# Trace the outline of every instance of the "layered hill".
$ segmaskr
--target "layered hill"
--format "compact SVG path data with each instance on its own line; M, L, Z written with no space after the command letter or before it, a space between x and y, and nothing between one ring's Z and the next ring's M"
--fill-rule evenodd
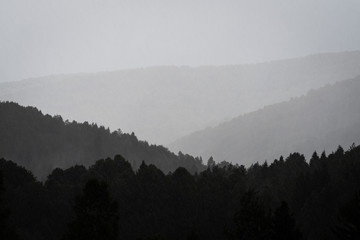
M144 162L148 164L153 164L166 173L172 171L181 166L186 168L191 172L201 171L203 168L200 159L179 153L181 155L175 155L162 146L151 145L144 141L139 141L134 133L130 134L123 133L119 131L112 132L102 126L98 126L87 122L81 123L65 121L59 116L55 116L45 115L34 107L24 107L12 102L0 102L0 156L9 159L30 170L38 177L42 179L48 175L55 168L66 168L78 164L89 166L99 159L109 157L119 154L127 158L135 170Z
M360 76L350 80L346 80L311 91L305 95L288 101L268 106L260 110L243 115L221 124L216 127L199 131L175 141L169 148L173 150L179 150L205 158L212 156L219 161L224 160L242 164L249 165L258 161L272 160L282 155L286 156L291 152L301 152L310 157L314 151L333 150L338 145L349 146L353 143L360 143Z
M35 78L17 82L0 83L0 100L17 102L23 105L36 107L47 113L54 115L61 115L65 119L73 119L81 122L90 120L100 125L109 126L111 130L115 130L120 126L124 132L135 132L140 139L145 139L152 143L161 144L167 144L181 137L208 126L214 126L235 116L259 109L266 105L287 100L295 96L299 96L314 88L318 88L326 84L355 77L360 74L360 51L323 54L294 59L246 65L216 66L198 67L194 68L186 67L159 67L87 74L79 74L59 75Z

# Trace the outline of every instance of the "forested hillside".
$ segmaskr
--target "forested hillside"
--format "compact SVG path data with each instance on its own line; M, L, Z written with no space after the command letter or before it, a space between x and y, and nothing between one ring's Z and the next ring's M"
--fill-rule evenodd
M350 146L353 142L360 143L360 76L356 78L339 82L335 84L326 86L317 90L313 90L304 96L285 102L268 106L254 112L237 117L216 127L199 131L180 139L168 147L172 150L186 152L195 156L202 156L205 160L211 156L218 161L224 160L249 166L257 161L262 162L266 160L270 161L281 155L286 155L294 151L301 152L309 158L314 150L321 151L334 149L339 143L343 146Z
M81 123L65 121L59 116L44 115L40 111L33 107L24 107L12 102L0 102L0 156L9 159L30 170L38 177L42 179L48 175L51 171L57 167L66 168L78 164L86 166L93 164L96 160L101 158L112 157L117 154L123 155L136 170L144 160L147 164L154 164L160 169L166 173L172 171L181 166L193 173L202 170L203 166L200 159L179 153L179 155L175 155L162 146L151 145L144 141L139 141L133 133L129 134L118 131L112 132L102 126L85 122Z
M300 58L254 64L218 66L190 67L180 67L170 66L97 73L87 73L56 75L29 79L17 82L0 83L0 101L13 101L25 106L34 106L49 114L60 115L65 119L73 119L81 122L91 120L99 125L108 126L112 131L120 127L125 132L135 132L139 139L143 139L155 144L166 145L181 137L209 126L213 126L242 114L257 110L264 106L287 100L305 93L311 89L315 89L330 83L355 77L360 75L360 51L349 52L321 54Z
M0 222L21 239L34 240L85 239L89 232L96 236L112 236L105 239L169 239L173 240L188 239L277 239L304 239L313 240L358 239L360 208L360 147L354 145L346 152L340 147L330 154L313 154L308 163L302 154L294 153L285 158L281 157L270 164L256 164L247 169L242 166L234 166L224 162L218 165L210 164L206 171L193 175L183 168L179 168L172 173L165 174L153 165L142 164L138 170L134 171L126 160L119 155L112 159L101 159L88 168L77 165L64 170L56 169L50 174L44 183L38 182L30 172L10 161L0 159L0 209L10 209L10 215L0 215ZM1 185L1 175L4 176L4 189Z

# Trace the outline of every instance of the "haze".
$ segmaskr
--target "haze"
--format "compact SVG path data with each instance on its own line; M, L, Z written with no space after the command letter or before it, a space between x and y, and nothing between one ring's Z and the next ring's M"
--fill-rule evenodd
M88 72L106 71L129 68L136 68L157 65L220 65L258 62L300 56L322 52L334 52L360 49L360 0L314 0L292 1L287 0L205 1L145 1L81 0L73 1L63 0L59 1L37 0L33 1L21 0L0 0L0 81L2 82L59 73Z

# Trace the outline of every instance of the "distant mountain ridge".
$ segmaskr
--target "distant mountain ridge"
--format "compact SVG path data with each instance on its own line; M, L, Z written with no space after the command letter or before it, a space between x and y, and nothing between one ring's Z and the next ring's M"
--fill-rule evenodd
M182 154L176 155L163 146L151 145L144 141L139 141L134 133L130 134L124 133L118 131L112 132L102 126L98 126L87 122L81 123L65 121L59 116L55 116L45 115L34 107L24 107L12 102L0 102L0 157L8 158L20 165L25 167L33 172L38 178L43 179L55 168L67 168L74 165L80 165L88 166L100 159L114 156L120 154L128 159L130 163L136 171L143 161L148 164L154 164L165 173L173 171L179 167L184 167L191 172L199 172L204 169L201 159Z
M266 105L287 100L329 83L355 77L360 74L360 51L320 54L300 58L255 64L241 65L192 67L173 67L169 66L87 74L68 74L43 77L16 82L0 83L0 101L14 101L26 106L34 106L49 114L55 115L59 114L65 119L73 119L80 122L91 120L99 125L109 126L114 131L120 126L124 132L135 132L138 137L157 144L167 144L183 136L208 126L214 126L226 119L230 119L241 114L256 110Z
M314 151L333 150L338 145L349 146L353 143L360 143L360 76L353 79L343 81L314 90L303 96L284 102L268 106L260 110L240 116L213 128L208 128L183 137L168 146L172 150L180 150L196 156L201 156L205 159L212 156L218 161L226 160L248 166L256 162L271 161L281 155L285 156L292 152L303 152L309 157Z

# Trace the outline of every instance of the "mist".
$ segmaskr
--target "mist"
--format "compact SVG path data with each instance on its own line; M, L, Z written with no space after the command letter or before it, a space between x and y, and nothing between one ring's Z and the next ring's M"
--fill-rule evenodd
M199 67L157 67L98 73L76 74L62 74L24 80L16 82L0 83L0 101L13 101L26 106L34 106L46 113L54 115L60 115L65 119L94 123L107 127L113 131L119 129L126 133L134 132L140 139L167 146L179 138L207 127L212 127L245 113L257 110L265 106L290 99L305 94L310 90L360 75L360 51L314 55L308 57L257 64ZM171 148L176 152L180 151L195 153L199 152L185 148Z
M359 239L360 221L360 0L74 0L0 0L0 239L27 240L166 240L259 239L318 240Z
M103 0L54 1L40 0L31 1L23 0L1 0L0 5L0 81L3 82L60 73L94 72L162 65L191 66L254 63L301 56L324 52L334 52L360 49L360 2L355 0L315 0L293 1L276 0L266 1L215 1L211 0L179 1L125 1Z

